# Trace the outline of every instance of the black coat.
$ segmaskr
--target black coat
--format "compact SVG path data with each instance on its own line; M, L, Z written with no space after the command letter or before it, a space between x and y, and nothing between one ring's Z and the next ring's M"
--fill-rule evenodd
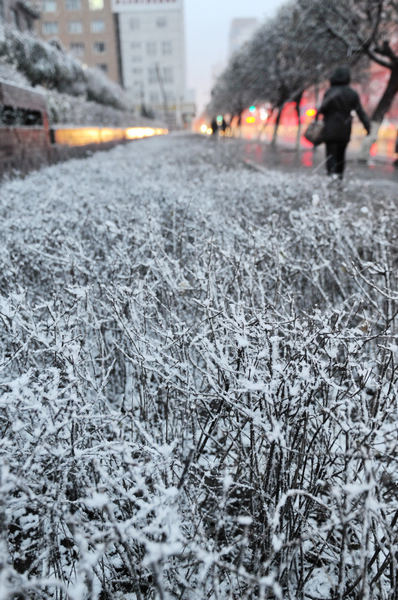
M361 104L359 96L356 91L349 87L350 77L350 73L348 68L340 67L335 72L331 79L331 86L325 94L323 101L318 113L323 114L325 127L324 132L324 138L325 142L335 142L348 143L350 139L352 122L351 112L355 110L368 133L370 130L370 121Z

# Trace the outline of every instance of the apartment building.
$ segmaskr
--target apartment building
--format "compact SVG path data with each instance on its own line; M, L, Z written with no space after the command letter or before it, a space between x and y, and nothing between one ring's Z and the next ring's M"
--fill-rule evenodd
M192 101L188 106L186 94L184 8L183 0L113 0L113 10L118 16L118 24L123 83L138 110L143 108L163 113L170 125L182 126L194 110Z
M111 0L39 0L40 17L37 23L36 28L38 35L47 41L58 40L66 50L70 52L85 65L99 68L113 81L120 83L120 75L117 45L117 24L111 8Z

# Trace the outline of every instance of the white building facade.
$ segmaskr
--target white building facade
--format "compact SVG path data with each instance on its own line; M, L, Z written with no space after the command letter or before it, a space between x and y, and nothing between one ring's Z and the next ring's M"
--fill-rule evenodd
M146 110L164 114L171 124L179 126L183 125L186 95L186 61L184 15L184 0L113 0L113 11L118 15L118 24L122 78L123 84L130 96L137 110Z

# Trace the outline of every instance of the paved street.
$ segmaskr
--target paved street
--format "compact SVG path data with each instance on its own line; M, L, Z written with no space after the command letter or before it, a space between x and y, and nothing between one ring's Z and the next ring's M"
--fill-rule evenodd
M218 139L219 144L229 144L235 146L239 151L243 159L261 166L287 172L295 172L302 171L307 173L325 175L325 153L324 146L314 149L302 149L298 152L294 149L282 144L277 145L274 149L269 143L233 138ZM392 160L376 158L370 160L368 165L358 162L354 154L348 150L345 179L365 179L369 181L374 181L380 179L398 183L398 168L394 167Z

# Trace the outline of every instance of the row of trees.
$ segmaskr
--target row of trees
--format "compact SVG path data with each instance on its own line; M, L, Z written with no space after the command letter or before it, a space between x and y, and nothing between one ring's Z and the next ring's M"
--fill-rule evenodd
M211 113L218 112L240 115L243 109L254 102L269 102L277 112L275 136L283 108L287 102L295 101L298 112L301 98L305 90L324 81L334 66L343 62L351 65L357 79L370 63L374 62L390 71L387 85L371 115L372 125L372 142L385 115L389 110L398 91L398 2L393 0L293 0L284 5L273 19L266 21L257 31L249 43L234 55L212 90L212 98L208 108Z

